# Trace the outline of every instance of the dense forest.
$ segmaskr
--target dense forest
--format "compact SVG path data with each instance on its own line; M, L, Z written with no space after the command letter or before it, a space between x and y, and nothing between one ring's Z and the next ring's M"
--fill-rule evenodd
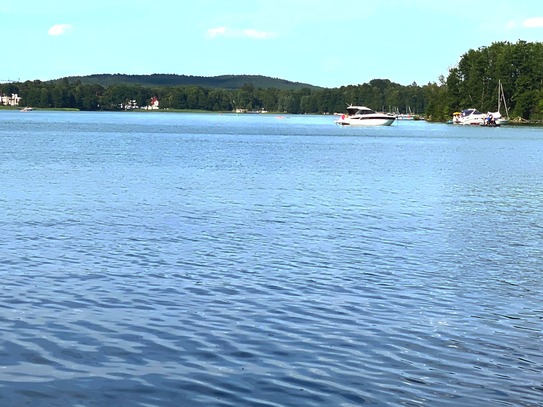
M61 82L66 80L70 83L77 83L95 85L97 84L106 87L114 85L140 85L148 87L198 86L207 88L238 89L244 85L249 83L258 88L298 89L303 87L307 87L313 89L317 89L318 87L308 84L293 82L277 78L272 78L259 75L226 75L210 77L170 74L135 75L119 74L96 74L98 75L79 76L75 76L58 79L51 82Z
M367 83L336 88L322 88L260 76L225 76L211 78L176 75L94 75L87 77L71 77L47 82L39 81L0 84L0 94L18 93L22 98L20 105L47 108L76 108L82 110L119 110L129 105L148 106L153 96L159 99L161 109L183 109L217 111L231 111L237 109L303 114L343 112L347 104L362 104L377 110L402 113L413 112L425 116L431 121L448 121L453 111L474 107L484 112L497 110L498 82L502 83L510 116L539 121L543 119L543 43L518 42L500 42L465 53L456 67L450 69L447 77L440 77L439 81L420 86L415 83L405 86L383 79L375 79Z

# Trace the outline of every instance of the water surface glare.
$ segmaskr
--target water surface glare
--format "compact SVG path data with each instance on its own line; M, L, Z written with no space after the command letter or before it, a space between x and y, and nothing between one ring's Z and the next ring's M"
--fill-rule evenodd
M0 405L44 407L161 406L543 406L543 130L528 127L470 128L420 122L402 122L390 127L359 129L334 126L333 117L211 114L30 112L0 111L0 270L2 293L0 300Z

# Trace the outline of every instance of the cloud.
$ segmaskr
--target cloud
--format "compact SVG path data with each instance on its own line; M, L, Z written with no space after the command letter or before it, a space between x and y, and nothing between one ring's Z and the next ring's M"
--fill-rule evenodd
M215 27L207 30L207 36L210 38L216 38L220 36L232 38L238 38L242 37L254 39L268 39L276 37L278 33L271 32L261 31L253 29L240 29L224 27Z
M207 30L207 33L208 37L215 38L215 37L225 35L227 29L225 28L227 27L218 27L216 28L212 28Z
M524 28L543 28L543 17L533 17L531 18L525 19L522 24Z
M273 32L268 32L260 31L252 29L245 29L247 30L243 30L243 35L250 38L257 39L267 39L272 38L277 36L277 34Z
M48 34L51 36L59 36L64 34L71 30L73 26L69 24L55 24L48 30Z

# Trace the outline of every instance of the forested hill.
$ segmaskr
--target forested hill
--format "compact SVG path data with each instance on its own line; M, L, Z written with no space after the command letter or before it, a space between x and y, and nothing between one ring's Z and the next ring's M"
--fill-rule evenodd
M117 74L96 74L85 76L74 76L58 79L50 82L68 81L70 83L75 83L79 81L83 84L93 85L97 84L106 87L114 85L139 85L149 87L190 86L200 86L208 88L235 89L241 89L245 84L250 84L257 88L267 89L271 88L287 90L293 90L305 88L316 89L320 88L313 85L258 75L227 75L210 77L170 74L137 75Z
M425 116L433 121L446 121L452 117L452 113L472 106L483 112L494 112L502 107L502 114L508 114L511 118L543 123L543 42L532 43L520 40L516 43L500 42L467 51L456 66L450 69L447 77L441 76L438 83L429 83L421 87L415 83L405 87L386 79L374 79L364 84L343 86L339 88L319 88L311 85L262 76L234 75L210 77L162 74L140 75L106 74L63 78L52 81L33 81L0 83L0 97L18 94L21 98L19 105L40 108L73 108L81 110L123 110L127 105L148 106L155 97L160 101L160 109L203 110L220 112L236 110L282 112L297 114L344 112L347 103L361 104L377 110L404 113L411 111ZM503 106L498 99L499 93L503 94ZM0 105L6 103L2 97Z

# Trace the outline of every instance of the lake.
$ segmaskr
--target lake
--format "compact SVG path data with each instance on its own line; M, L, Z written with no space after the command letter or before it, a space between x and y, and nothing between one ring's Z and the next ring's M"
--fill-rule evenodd
M452 406L543 406L543 129L530 127L480 128L402 121L390 127L348 128L334 125L332 116L137 113L29 112L0 111L0 269L2 293L0 300L0 404L7 406L133 406Z

